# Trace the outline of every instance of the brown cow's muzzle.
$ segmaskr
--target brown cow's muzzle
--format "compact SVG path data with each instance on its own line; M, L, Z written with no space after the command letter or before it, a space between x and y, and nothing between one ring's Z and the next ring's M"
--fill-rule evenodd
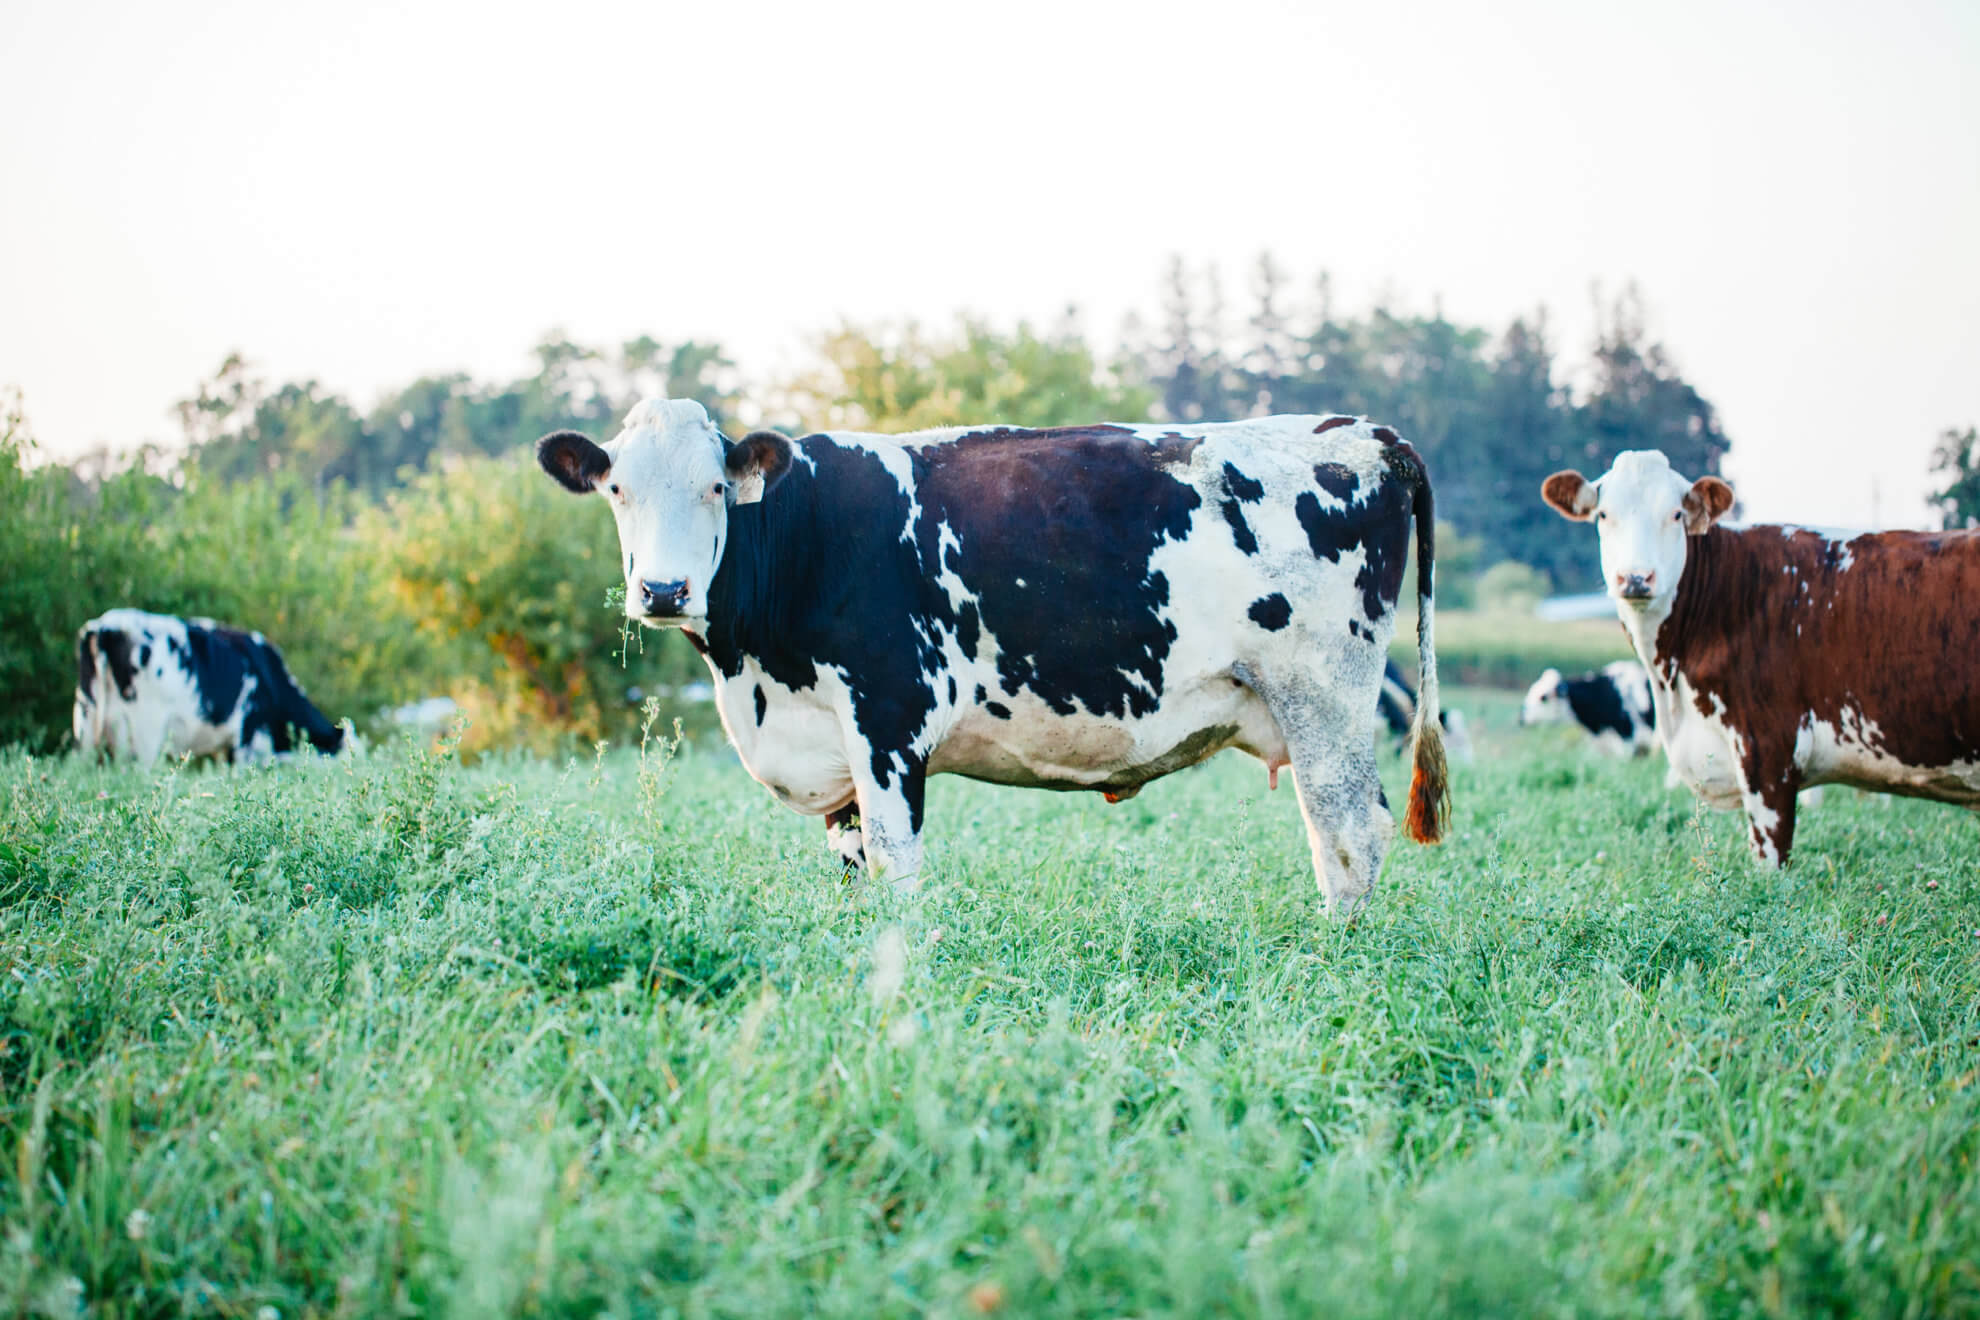
M1617 595L1621 600L1633 602L1647 602L1653 598L1652 583L1654 579L1653 575L1627 575L1619 580Z

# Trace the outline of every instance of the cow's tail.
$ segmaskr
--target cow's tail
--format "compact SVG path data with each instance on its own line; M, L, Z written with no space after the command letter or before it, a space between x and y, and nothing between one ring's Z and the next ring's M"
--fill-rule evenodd
M1427 472L1418 453L1406 443L1398 442L1392 448L1392 461L1411 489L1417 547L1419 687L1413 727L1412 776L1404 822L1406 833L1419 843L1440 842L1448 830L1451 807L1448 766L1440 723L1438 678L1434 642L1434 575L1435 531L1434 500Z

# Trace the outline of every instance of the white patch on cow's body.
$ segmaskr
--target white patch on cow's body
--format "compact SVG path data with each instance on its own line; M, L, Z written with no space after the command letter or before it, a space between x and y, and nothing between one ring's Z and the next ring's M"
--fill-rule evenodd
M1980 761L1963 761L1941 766L1918 766L1905 763L1888 753L1882 730L1854 707L1844 706L1839 723L1817 719L1813 713L1805 714L1796 730L1793 761L1805 784L1839 783L1869 790L1908 792L1971 807L1980 807Z
M1723 718L1723 704L1714 696L1712 713L1700 711L1693 689L1680 673L1671 684L1656 680L1653 687L1657 708L1657 722L1669 763L1677 778L1709 805L1721 809L1733 809L1743 805L1734 732Z
M1859 538L1871 534L1860 529L1852 529L1806 524L1780 524L1779 529L1784 540L1792 540L1799 534L1812 534L1829 543L1832 552L1835 572L1846 572L1854 563L1852 543ZM1791 565L1783 571L1792 571Z
M717 711L745 769L781 802L804 814L824 815L854 800L854 788L848 762L849 751L831 689L841 683L836 674L818 669L811 687L793 690L774 679L753 659L746 659L741 673L731 679L714 670ZM764 717L759 725L754 696L760 688L765 697Z

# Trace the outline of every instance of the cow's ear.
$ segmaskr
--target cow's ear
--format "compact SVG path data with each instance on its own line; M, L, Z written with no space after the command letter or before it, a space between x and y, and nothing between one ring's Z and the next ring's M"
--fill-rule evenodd
M737 505L757 502L788 472L795 457L790 439L774 431L760 430L751 433L741 441L728 446L725 457L725 470L732 483L729 503Z
M586 494L595 492L597 481L610 471L611 459L607 452L582 433L566 430L545 435L536 443L537 460L544 471L573 493Z
M1578 471L1564 470L1550 476L1543 482L1542 495L1545 502L1567 519L1579 521L1588 520L1593 514L1597 501L1597 495L1593 483L1588 482Z
M1733 506L1735 497L1732 488L1722 479L1712 476L1698 478L1684 497L1682 503L1687 534L1702 535Z

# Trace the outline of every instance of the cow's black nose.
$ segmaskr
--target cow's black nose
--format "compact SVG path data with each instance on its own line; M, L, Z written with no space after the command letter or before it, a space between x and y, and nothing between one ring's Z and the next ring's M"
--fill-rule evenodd
M641 584L641 601L645 614L650 617L674 617L679 616L688 599L689 589L687 581L659 582L643 580Z
M1648 600L1653 596L1650 578L1642 575L1628 575L1621 584L1619 594L1624 600Z

